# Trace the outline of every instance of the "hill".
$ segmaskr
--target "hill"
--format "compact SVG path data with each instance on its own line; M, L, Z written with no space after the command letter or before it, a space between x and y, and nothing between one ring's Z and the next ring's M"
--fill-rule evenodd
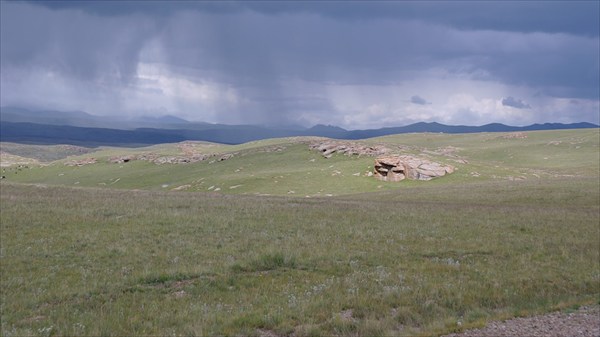
M327 160L320 152L310 149L310 145L332 142L326 138L304 137L293 137L257 141L238 145L230 145L191 141L134 148L99 147L75 156L59 147L54 147L53 153L63 151L63 159L47 163L43 166L31 166L27 169L9 168L4 174L8 181L98 187L198 191L240 194L265 194L310 196L335 195L400 189L404 186L419 186L421 182L406 181L400 184L383 183L368 175L373 169L374 158L366 155L354 156L335 154ZM393 153L413 155L455 167L456 171L449 176L431 181L430 185L442 185L491 181L554 179L567 176L583 176L595 174L600 160L598 151L599 129L537 131L518 133L437 134L403 134L343 143L385 147ZM45 161L34 152L51 153L43 147L3 142L2 151L15 155ZM85 164L92 157L95 164ZM130 158L126 163L119 157Z

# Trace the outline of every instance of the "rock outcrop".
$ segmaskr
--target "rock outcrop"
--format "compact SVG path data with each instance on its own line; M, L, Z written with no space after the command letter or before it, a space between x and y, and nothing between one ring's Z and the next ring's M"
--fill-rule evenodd
M216 156L216 154L203 154L197 153L180 156L160 156L154 153L147 153L143 154L135 155L118 156L109 158L109 163L121 164L131 162L137 160L148 161L158 165L165 164L183 164L200 162ZM234 154L225 154L220 157L219 161L227 160L234 156Z
M84 158L86 159L75 160L69 161L64 163L65 166L75 166L79 167L91 164L95 164L97 162L96 158Z
M329 141L325 142L313 142L308 145L311 150L319 151L324 157L329 158L335 153L350 155L354 155L379 156L390 152L390 149L381 145L365 145L353 142L333 141Z
M374 176L379 179L385 181L400 181L405 179L418 180L429 180L433 178L442 176L454 172L454 167L407 155L401 155L399 156L391 156L379 157L375 160L374 171Z
M118 156L109 158L109 162L111 163L115 163L120 164L129 162L134 160L137 159L136 156L131 155L128 155L124 156Z

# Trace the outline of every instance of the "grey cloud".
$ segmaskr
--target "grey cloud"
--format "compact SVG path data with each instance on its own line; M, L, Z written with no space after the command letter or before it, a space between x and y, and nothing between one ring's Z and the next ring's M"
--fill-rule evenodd
M430 68L441 67L460 76L465 75L474 77L484 74L482 79L538 87L547 95L555 96L596 98L600 89L598 58L598 38L573 37L568 35L524 34L502 32L453 30L417 22L393 21L372 21L356 23L334 21L315 16L267 17L253 13L244 13L236 15L188 15L170 22L160 39L170 63L216 71L221 76L234 76L238 80L250 80L294 77L321 82L354 83L372 83L401 82L406 79L419 77ZM197 32L193 38L184 38L186 31Z
M598 36L600 4L596 1L516 1L506 2L494 1L480 2L468 1L434 2L385 1L379 2L355 1L340 4L336 2L298 1L179 1L173 2L157 1L32 1L32 3L54 9L79 9L93 14L106 16L127 15L138 13L160 17L169 15L175 12L194 10L213 14L251 11L267 15L313 14L336 19L357 21L386 19L417 20L469 30L497 30L501 31L566 33L590 36Z
M509 96L510 97L503 98L502 101L503 106L507 106L519 109L531 109L531 106L520 99Z
M2 2L1 20L2 24L1 34L2 46L0 52L2 69L13 66L34 69L38 69L43 72L56 72L87 80L97 79L109 82L114 79L126 81L135 74L139 53L147 40L156 33L157 28L151 20L142 17L124 18L98 18L76 11L57 12L23 3Z
M302 114L335 114L335 108L324 93L296 93L286 85L289 81L300 80L313 87L350 84L371 85L403 84L425 76L442 76L499 82L507 86L533 88L544 96L591 99L597 101L600 90L599 72L598 2L352 2L341 4L337 2L232 2L160 1L144 2L82 1L27 3L1 1L1 60L3 84L10 85L9 75L23 73L32 83L50 73L58 73L73 85L71 97L77 97L83 86L91 98L95 87L111 86L115 102L119 100L118 93L135 84L136 68L139 63L158 63L179 76L195 81L209 80L235 89L244 105L235 108L216 108L216 113L229 122L250 122L272 120L285 123ZM410 101L415 104L426 100L416 95ZM3 96L15 90L2 89ZM195 110L191 103L184 109Z
M410 102L414 104L421 105L423 105L432 104L429 102L425 99L417 95L415 95L411 97Z
M474 77L485 74L483 79L520 85L539 86L545 95L595 98L600 90L598 78L598 38L585 38L563 35L506 33L487 31L454 30L417 20L390 20L342 21L311 14L320 11L343 12L354 6L377 11L380 3L373 5L360 2L342 6L334 2L322 5L310 3L293 3L276 4L257 2L198 3L194 2L141 2L82 2L50 3L46 6L85 8L97 6L118 12L117 8L128 15L107 18L87 17L80 11L56 11L52 16L23 4L20 13L3 10L2 67L11 62L42 64L78 75L91 77L103 73L117 72L127 74L132 72L147 41L154 39L161 47L159 55L145 55L146 60L201 70L202 75L232 83L272 82L284 78L298 78L320 82L383 84L418 77L430 68L441 67L452 73ZM134 9L143 7L147 11L156 6L174 8L198 8L191 11L171 11L169 16L159 19L149 14L138 15ZM417 14L425 8L438 8L427 4L381 3L382 7L415 6ZM488 8L479 3L461 3L451 8ZM207 7L222 7L222 11L203 10ZM512 3L500 9L507 11L514 6L520 7ZM18 4L8 3L5 10ZM286 16L271 13L295 13ZM495 2L485 6L498 7ZM69 24L74 18L77 24ZM550 2L549 7L558 6Z

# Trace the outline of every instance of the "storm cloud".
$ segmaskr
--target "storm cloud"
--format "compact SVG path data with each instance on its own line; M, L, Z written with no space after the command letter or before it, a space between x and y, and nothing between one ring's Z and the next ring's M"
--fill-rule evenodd
M476 123L503 122L513 124L553 121L598 121L600 82L598 19L599 4L595 2L453 2L449 3L383 2L323 2L67 2L1 3L1 104L58 109L76 109L99 115L118 114L154 115L166 113L197 121L264 124L333 124L353 128L400 125L416 121L436 121L450 123ZM530 110L528 114L516 114L513 108ZM425 93L427 100L418 95L413 92ZM580 102L573 110L571 101Z
M528 104L519 99L509 96L510 97L503 98L502 101L502 105L505 106L512 107L518 109L531 109L531 106Z
M410 102L414 104L423 105L432 104L425 99L417 95L415 95L411 97Z

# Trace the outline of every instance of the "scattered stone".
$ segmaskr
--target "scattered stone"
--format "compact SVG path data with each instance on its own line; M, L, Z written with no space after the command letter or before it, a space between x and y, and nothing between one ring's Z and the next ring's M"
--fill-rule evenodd
M109 162L112 163L121 164L129 162L134 160L137 159L136 156L131 155L127 155L125 156L118 156L109 158Z
M173 188L172 191L178 191L187 189L191 187L191 185L187 184L185 185L183 185Z
M235 189L239 187L244 186L240 184L241 185L238 185L230 186L229 189Z
M224 161L232 158L233 156L234 158L234 154L230 153L231 154L225 154L221 156L218 160L219 161Z
M407 178L413 180L429 180L433 178L442 176L454 172L454 167L448 165L444 165L416 157L405 155L400 156L393 156L379 157L375 160L374 171L374 176L380 180L387 181L400 181Z
M83 166L96 163L97 162L96 158L86 158L84 159L79 160L75 160L69 161L64 163L64 165L73 167L74 166L80 167Z
M136 160L148 161L158 165L167 164L182 164L193 163L205 160L215 155L206 155L198 153L191 151L184 146L182 149L180 144L180 148L184 152L184 156L160 156L154 153L148 153L137 155L133 155L117 156L109 158L109 163L121 164L130 162Z
M496 138L509 139L526 139L528 138L527 134L526 134L522 132L511 132L513 133L508 133L504 135L498 137Z
M379 156L391 152L391 149L382 145L365 145L357 142L339 141L330 141L318 141L309 143L309 148L319 152L326 158L330 158L335 153L344 154L350 156L354 155Z
M174 156L166 157L168 156L163 157L159 157L151 161L154 163L159 165L162 164L182 164L193 163L201 161L205 159L205 157L201 155L197 156L189 157L180 157Z

